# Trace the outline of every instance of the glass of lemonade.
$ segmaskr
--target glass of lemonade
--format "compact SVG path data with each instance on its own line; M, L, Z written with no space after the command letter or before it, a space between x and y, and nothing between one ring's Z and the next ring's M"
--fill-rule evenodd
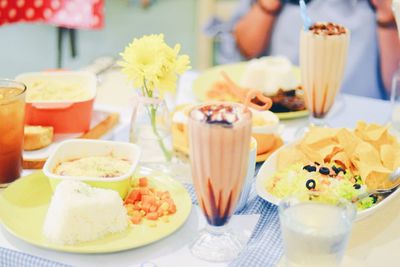
M207 221L207 226L200 233L190 247L192 254L202 259L210 261L228 261L234 259L241 251L244 244L239 237L229 230L227 224L235 209L244 184L248 165L251 135L252 116L250 110L241 104L229 103L217 103L213 104L204 104L196 107L190 112L188 125L189 133L189 139L190 157L193 181L199 205Z
M17 179L20 175L22 170L22 157L24 133L25 107L25 98L26 86L19 82L4 79L0 79L0 187L5 187L10 183Z
M342 258L351 232L352 224L356 215L356 211L355 206L346 200L335 197L320 196L316 193L310 192L289 197L281 201L279 205L279 214L284 247L284 266L289 267L318 267L322 266L327 267L334 267L339 266Z
M348 29L340 25L332 23L319 22L312 25L309 29L301 31L300 38L300 64L302 85L303 85L307 107L310 113L310 124L318 126L325 126L326 124L324 120L334 103L337 94L340 89L345 69L350 37L350 33Z

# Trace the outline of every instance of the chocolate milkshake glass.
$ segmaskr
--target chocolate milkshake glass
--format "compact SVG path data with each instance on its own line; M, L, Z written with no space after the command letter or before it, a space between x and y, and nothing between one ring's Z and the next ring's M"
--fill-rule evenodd
M318 126L325 126L324 119L334 103L336 95L340 89L346 64L350 35L349 30L340 25L332 23L315 23L309 29L301 31L300 40L300 63L302 84L305 92L307 107L310 113L310 124Z
M196 107L190 112L188 125L190 157L193 181L199 205L207 221L207 225L190 247L192 253L199 258L210 261L226 261L234 259L240 252L244 244L239 237L232 233L226 225L234 211L245 179L248 163L251 133L251 112L241 104L229 103L217 103L213 104L204 104Z

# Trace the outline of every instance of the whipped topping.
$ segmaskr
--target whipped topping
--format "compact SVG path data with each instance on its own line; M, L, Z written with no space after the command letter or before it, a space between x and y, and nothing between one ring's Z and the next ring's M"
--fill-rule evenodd
M231 105L223 104L209 104L211 105L206 105L192 111L192 117L197 120L206 122L210 124L219 124L228 125L228 126L233 124L239 120L239 111L237 107Z
M187 124L188 120L188 116L182 111L176 111L173 116L172 120L174 123L178 123Z
M310 32L311 30L314 34L321 35L337 35L346 34L347 31L346 28L338 24L327 22L329 23L323 23L319 22L314 24L310 27Z
M292 64L286 57L280 56L270 56L251 60L247 65L240 82L242 87L254 89L262 91L266 96L272 96L276 94L279 89L288 90L295 88L300 84L294 73Z

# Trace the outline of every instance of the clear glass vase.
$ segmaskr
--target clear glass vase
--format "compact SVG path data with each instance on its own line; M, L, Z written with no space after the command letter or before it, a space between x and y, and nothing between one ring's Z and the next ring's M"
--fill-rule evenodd
M140 165L142 174L158 174L162 173L182 182L191 182L190 168L189 164L177 158L172 147L171 124L171 116L167 106L163 99L150 97L137 96L134 101L131 121L130 134L130 142L137 144L141 149Z
M140 159L141 166L149 166L164 165L172 160L171 126L170 115L167 107L164 101L159 98L155 98L138 96L134 100L130 131L130 142L134 143L140 146L142 153Z

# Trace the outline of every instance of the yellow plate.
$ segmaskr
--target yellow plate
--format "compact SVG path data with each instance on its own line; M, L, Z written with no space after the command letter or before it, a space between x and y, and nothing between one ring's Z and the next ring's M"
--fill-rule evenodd
M172 215L168 223L159 220L156 227L150 227L144 221L139 225L133 225L128 227L128 229L121 233L108 235L96 241L87 242L76 245L59 245L48 242L42 234L42 229L45 217L49 204L52 195L52 191L47 178L42 172L38 172L19 179L6 189L0 195L0 217L3 225L7 231L19 238L27 242L44 248L67 252L84 253L104 253L121 251L147 245L170 235L183 225L190 213L192 205L190 196L184 187L178 182L168 177L162 176L149 176L150 185L160 189L169 191L176 204L177 208L176 214Z
M231 79L237 83L239 83L248 62L241 62L241 63L222 65L213 67L206 70L199 75L195 80L193 84L193 90L194 94L198 100L203 101L207 100L207 92L214 82L221 79L221 74L219 73L223 70L229 75ZM284 120L289 119L293 119L308 116L308 110L303 110L301 111L285 112L279 113L275 113L280 119ZM300 71L298 67L294 67L293 70L296 76L300 77Z

